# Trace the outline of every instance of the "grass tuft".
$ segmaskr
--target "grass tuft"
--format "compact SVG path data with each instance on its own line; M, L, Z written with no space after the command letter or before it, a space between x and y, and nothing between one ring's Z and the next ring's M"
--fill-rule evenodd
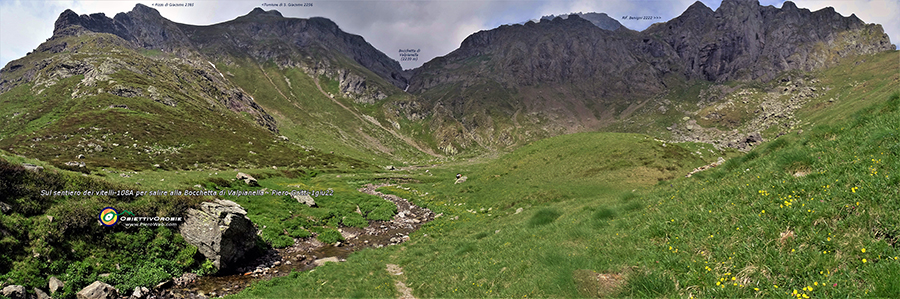
M554 209L546 208L541 210L540 210L534 214L528 224L533 227L541 226L549 224L553 222L562 215L559 211Z

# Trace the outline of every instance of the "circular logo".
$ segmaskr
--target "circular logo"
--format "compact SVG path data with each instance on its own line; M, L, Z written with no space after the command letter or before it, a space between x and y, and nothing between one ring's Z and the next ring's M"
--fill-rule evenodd
M104 226L111 226L115 225L118 221L118 211L111 207L106 207L100 211L99 215L99 219Z

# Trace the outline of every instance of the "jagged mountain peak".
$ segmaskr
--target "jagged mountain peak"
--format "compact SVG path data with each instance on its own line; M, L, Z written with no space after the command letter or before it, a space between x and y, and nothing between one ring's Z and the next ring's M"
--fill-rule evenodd
M497 28L489 30L483 30L473 34L464 39L458 50L464 56L469 56L481 53L488 48L509 43L528 39L538 35L557 32L580 32L589 31L608 32L608 30L596 30L598 26L576 14L556 16L551 19L545 19L538 23L529 22L524 25L519 24L511 25L503 25Z
M795 3L794 3L791 1L785 1L782 5L782 10L797 10L798 8Z
M251 12L246 15L245 16L245 17L256 18L284 18L282 14L278 11L276 10L272 10L266 11L259 7L255 7Z
M739 7L759 7L759 0L723 0L717 10L726 10L733 9Z
M132 10L126 13L119 13L112 19L101 13L86 15L79 15L73 11L68 9L61 13L55 24L54 36L79 35L84 31L113 34L133 44L138 47L171 51L180 49L191 48L188 38L174 23L161 16L157 10L138 3Z
M116 34L121 36L126 35L125 30L120 24L116 24L114 20L108 17L103 13L96 13L88 15L79 15L70 9L67 9L60 14L54 25L54 35L77 34L78 30L69 30L69 28L76 25L90 31Z
M605 13L599 13L593 12L583 13L579 12L566 15L565 14L556 16L552 15L545 16L541 17L541 21L552 21L558 19L567 19L571 17L574 17L586 20L598 27L605 30L614 31L622 27L624 27L618 21L610 17Z
M130 14L135 14L146 15L150 16L161 17L161 15L158 10L155 9L151 7L139 3L135 5L135 7L131 10Z
M696 1L686 9L684 13L682 13L682 16L687 15L698 15L712 14L714 11L710 8L700 1Z

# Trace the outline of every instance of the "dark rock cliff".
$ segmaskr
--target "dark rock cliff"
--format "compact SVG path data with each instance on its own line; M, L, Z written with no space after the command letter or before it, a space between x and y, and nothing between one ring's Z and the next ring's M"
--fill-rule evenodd
M889 39L880 25L866 24L854 15L843 17L830 7L814 12L804 9L799 9L790 1L785 2L781 9L770 6L760 6L756 0L725 0L715 12L698 1L691 6L680 16L668 22L653 25L642 33L645 37L661 41L678 54L671 58L685 67L684 76L718 82L729 80L770 80L781 71L798 69L807 71L831 65L847 55L869 54L892 49Z
M845 18L830 8L812 12L785 1L782 8L761 5L755 0L725 0L715 12L698 1L690 6L678 18L652 25L641 33L622 27L611 30L576 13L565 17L545 17L539 22L503 26L475 33L466 38L457 50L432 60L412 71L409 92L419 96L419 107L434 107L427 111L415 111L417 115L429 114L445 119L432 121L438 142L446 148L453 144L464 147L473 140L483 146L502 145L514 138L528 139L603 128L627 117L646 103L670 90L699 82L722 83L728 81L767 82L787 70L809 71L833 66L846 57L876 53L894 49L880 25L866 24L854 15ZM447 123L459 123L457 131L439 129ZM508 119L512 124L501 124Z
M785 2L781 9L770 6L760 6L756 0L725 0L715 12L698 1L680 16L667 22L654 24L641 33L628 30L604 30L575 14L564 19L560 17L538 23L530 22L523 25L505 25L495 29L475 33L464 40L459 48L446 56L434 59L414 71L410 91L421 92L443 84L472 80L472 76L457 74L454 70L470 72L468 68L460 68L475 57L482 57L482 64L490 66L477 75L512 87L584 81L600 81L616 84L615 78L627 79L627 85L638 85L641 89L661 86L661 77L671 72L680 73L684 79L698 79L716 82L732 80L770 80L783 70L811 70L832 65L845 56L874 53L894 49L880 25L866 24L854 15L843 17L830 7L814 12L798 8L791 2ZM651 67L635 69L638 65Z

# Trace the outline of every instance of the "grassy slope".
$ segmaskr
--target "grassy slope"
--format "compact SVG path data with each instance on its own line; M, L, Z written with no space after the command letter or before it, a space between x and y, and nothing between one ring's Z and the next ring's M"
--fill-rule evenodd
M842 63L836 67L817 72L815 76L822 79L820 85L832 87L820 97L812 101L798 112L798 117L812 124L831 124L849 119L858 114L861 109L884 102L890 95L898 90L898 81L900 81L900 74L897 69L899 51L887 51L876 55L855 57ZM828 101L834 98L834 102Z
M728 88L735 88L735 93L722 96L720 102L731 100L732 104L720 110L716 109L717 103L707 104L703 109L696 106L701 94L706 94L706 98L719 93L713 90L717 87L706 82L681 82L674 79L667 84L674 87L661 98L667 99L672 103L665 105L656 100L651 100L642 108L635 111L631 116L603 129L605 131L638 132L666 139L671 134L665 128L674 124L684 125L683 117L687 116L697 121L699 125L707 128L716 127L724 131L735 129L748 132L755 131L747 128L746 123L760 113L760 104L770 90L779 93L778 99L785 102L793 95L789 93L780 94L783 88L794 84L790 82L784 84L781 79L797 80L805 77L805 82L802 86L814 87L819 96L811 99L794 113L801 124L790 129L780 126L774 126L766 130L761 130L765 139L776 137L780 132L806 129L817 124L831 123L845 119L864 107L882 102L887 99L890 93L897 90L898 73L896 67L884 67L897 64L898 51L887 51L878 54L850 57L834 67L809 73L804 73L797 71L788 72L769 82L729 82L723 85ZM712 113L719 114L720 118L703 119ZM657 109L664 105L668 111L664 113ZM812 83L813 79L817 79L818 83Z
M233 80L256 99L258 103L273 115L278 122L281 133L297 143L310 146L317 149L360 158L378 163L388 163L392 160L424 159L424 155L387 132L366 121L361 120L335 103L319 91L312 78L298 69L280 69L270 64L259 65L249 60L242 60L238 65L230 67L225 65L220 66L221 71L234 74ZM351 100L337 96L335 81L319 80L324 90L335 94L338 100L348 107L355 107ZM389 123L382 121L382 124L389 127Z
M401 264L408 278L407 283L420 297L545 296L551 295L576 296L571 290L560 290L559 283L571 278L571 272L581 264L609 265L608 256L596 254L611 241L595 239L591 235L605 226L594 221L591 215L597 211L615 208L642 209L638 206L619 203L622 194L632 194L631 189L655 184L660 180L707 162L677 145L665 146L640 134L585 133L561 136L537 142L490 163L448 168L432 168L428 173L418 169L405 174L421 182L406 184L419 192L393 188L382 188L386 192L401 195L444 215L416 232L408 244L377 250L368 250L352 255L348 262L329 266L313 272L297 273L257 285L241 295L246 297L315 296L329 297L353 294L364 297L393 295L393 282L384 279L384 263ZM458 170L468 177L467 183L455 185L452 178ZM628 177L622 184L611 183L610 177ZM515 214L516 208L524 208L526 212ZM449 220L458 215L460 220ZM421 190L430 190L427 196Z
M411 172L421 182L403 184L414 189L382 188L445 214L413 234L407 244L352 255L348 262L259 284L235 297L310 296L384 296L390 282L380 278L369 283L341 283L385 276L383 265L390 262L403 266L407 284L418 297L569 297L589 295L578 290L591 288L578 277L579 269L623 275L625 284L611 293L620 296L679 296L724 297L823 296L827 297L898 296L900 224L892 214L897 208L900 180L894 173L900 164L896 158L900 152L900 100L897 93L896 75L876 72L865 89L847 90L834 85L860 75L845 63L835 71L818 74L825 84L833 84L831 92L844 92L843 107L815 107L827 98L814 99L802 112L813 121L804 134L789 134L759 147L745 155L731 158L725 165L687 178L678 178L644 189L656 181L642 178L641 173L654 174L650 165L673 166L680 174L703 161L683 154L680 160L658 159L665 154L660 145L638 135L575 134L547 139L522 148L498 160L484 164L461 164ZM461 172L470 179L459 186L452 183L455 172ZM692 149L675 152L702 151L702 145L681 144ZM892 58L883 54L871 57L875 62ZM594 176L584 176L594 168L605 169Z
M640 199L650 207L644 215L628 219L623 225L637 228L624 240L643 246L647 254L633 263L661 274L669 284L678 283L668 294L735 297L764 296L782 296L797 290L801 295L835 297L875 295L893 297L900 295L900 288L894 283L900 274L900 263L895 259L900 253L895 246L899 225L892 213L897 210L898 179L893 173L900 165L897 160L900 101L895 93L891 101L862 111L853 119L834 126L819 125L806 135L784 137L710 172L675 181L669 190L658 190ZM728 283L717 284L723 277ZM793 236L782 238L782 232ZM796 173L809 173L797 178Z
M120 45L109 34L86 34L55 39L48 43L88 44L75 53L65 52L57 55L50 65L61 64L60 60L91 61L96 66L107 60L126 62L131 67L151 75L142 75L128 69L121 69L110 75L109 81L101 80L91 87L83 86L81 74L67 78L37 93L31 83L20 85L0 95L0 115L4 115L0 129L0 147L12 152L51 162L56 165L75 160L77 155L85 154L88 168L110 167L132 169L146 169L157 163L166 168L184 168L197 162L222 167L236 166L241 167L295 164L295 157L305 155L293 147L277 141L272 133L255 124L253 120L206 100L217 95L204 96L199 93L210 88L207 81L197 80L191 67L167 61L158 54L137 52ZM121 97L97 90L109 90L117 84L140 90L143 96ZM175 108L151 100L147 91L151 84L164 96L178 103ZM76 91L90 94L73 99L72 94ZM40 58L43 53L37 53L34 57L26 56L22 61ZM129 108L113 108L112 105L125 105Z
M263 283L243 293L245 297L302 294L309 296L385 296L383 279L361 284L340 283L365 279L384 262L402 265L409 285L419 297L467 297L580 296L574 275L579 268L608 273L626 273L628 283L618 295L730 297L777 296L793 293L831 297L896 296L900 291L894 283L900 274L899 250L895 248L900 225L893 216L900 181L896 175L900 121L900 99L895 98L882 106L876 106L841 126L820 126L802 136L786 136L711 171L672 181L670 185L633 193L625 188L603 188L602 184L581 184L577 171L563 173L541 162L555 158L553 150L583 150L579 157L592 157L585 149L596 149L582 144L542 148L542 144L530 145L496 162L468 167L469 182L457 186L450 183L454 168L432 171L439 179L422 177L422 184L407 184L420 192L393 191L446 214L414 234L409 244L353 255L348 262ZM543 192L523 203L520 185L544 185ZM495 178L496 170L518 165L514 174ZM297 287L319 285L329 280L329 287L305 288ZM515 207L524 207L524 212L515 215ZM781 232L793 234L781 241ZM799 172L809 173L801 178L793 175ZM567 165L577 168L582 160Z
M776 296L790 291L831 297L877 295L895 297L900 291L892 283L900 276L895 245L900 226L893 218L900 180L891 173L898 168L898 99L886 96L897 89L897 75L875 67L894 57L897 52L875 56L869 63L845 64L820 76L839 100L829 105L823 97L802 111L817 126L802 135L787 135L715 170L657 185L658 180L676 177L719 156L694 156L693 151L707 152L708 146L697 144L663 145L639 134L573 134L535 142L498 160L484 164L462 164L389 175L417 178L420 182L405 184L420 192L389 188L383 190L412 199L445 215L414 234L407 244L353 254L348 262L259 284L240 296L354 296L377 297L394 296L392 282L383 272L385 262L402 265L415 295L422 297L466 297L579 296L576 269L627 274L629 283L619 294L720 297ZM91 258L83 253L98 248L90 243L24 243L5 235L1 245L14 247L16 262L7 261L14 279L24 279L30 287L47 283L35 278L68 271L64 260L85 259L73 269L85 283L98 273L113 271L111 260L144 261L115 250L101 250ZM368 197L348 196L313 212L286 198L235 199L248 207L255 222L286 230L298 216L321 216L318 224L333 228L339 218L323 215L350 213L345 203L364 200ZM356 187L384 175L363 173L311 176L297 178L275 171L255 170L256 176L285 175L261 181L265 188L334 188L337 194L352 194ZM110 177L117 182L142 182L143 188L179 188L198 183L214 189L207 172L154 171L136 174L131 178ZM57 234L54 224L43 224L44 214L63 217L60 201L21 216L3 216L3 226L41 241ZM356 162L317 152L298 161L303 166L366 167ZM284 71L294 87L272 77L281 91L318 93L308 75ZM126 118L133 112L110 109L105 112L43 112L41 117ZM6 93L3 116L22 108L17 103L37 103L48 99L28 95L24 88ZM91 218L108 199L87 198L76 202L82 209L56 224ZM149 200L111 203L162 215L177 205ZM351 115L314 115L297 108L298 115L334 121L340 129L357 123ZM366 159L376 156L323 137L318 142ZM43 118L14 124L22 132L46 130ZM158 233L141 235L140 244L156 239L184 246L175 236ZM337 107L325 97L304 104L318 111ZM172 118L153 121L161 128L195 126ZM76 77L56 83L61 89L44 91L47 95L71 93L63 87L80 80ZM27 257L30 248L59 260L54 264ZM146 99L134 99L132 110L154 108ZM456 186L451 179L458 171L469 177L469 182ZM296 130L297 140L315 140L311 131ZM88 184L75 182L59 188L87 188ZM96 98L103 106L124 100ZM235 172L222 172L215 177L228 181ZM285 235L263 236L274 244ZM283 71L263 66L270 77ZM82 106L48 105L77 110ZM781 232L794 234L780 242ZM61 249L77 249L71 257ZM21 162L21 158L6 156L7 160ZM70 173L64 181L80 178ZM731 280L725 287L714 283Z

